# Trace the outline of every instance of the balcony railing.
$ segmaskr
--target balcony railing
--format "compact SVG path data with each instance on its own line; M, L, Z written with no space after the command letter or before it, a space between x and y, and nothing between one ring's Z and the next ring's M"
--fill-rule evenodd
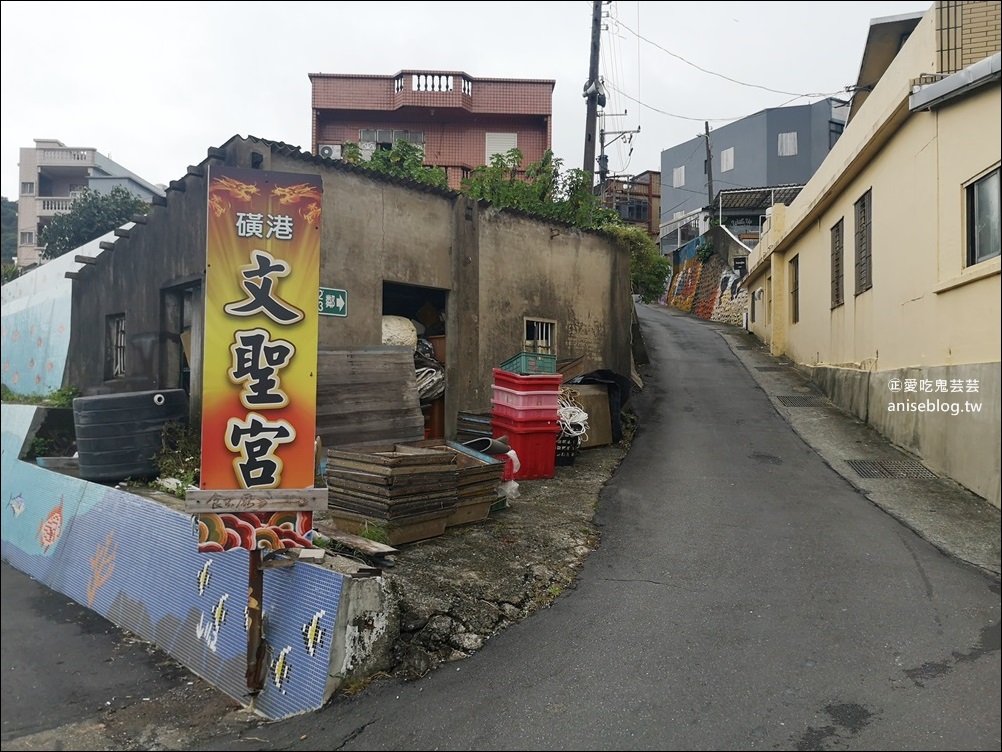
M56 148L43 148L38 155L38 162L39 166L53 165L93 166L95 162L95 150L91 149Z
M449 93L454 92L457 82L463 95L472 96L472 81L464 76L456 76L451 74L410 72L400 74L394 81L394 93L399 94L405 92L420 92Z
M52 216L58 213L67 212L71 209L76 199L75 197L40 197L36 198L37 216L41 217Z

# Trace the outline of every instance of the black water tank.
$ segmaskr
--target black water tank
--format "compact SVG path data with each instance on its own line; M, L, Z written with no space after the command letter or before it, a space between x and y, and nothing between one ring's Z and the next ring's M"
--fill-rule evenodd
M81 478L93 481L119 481L127 479L146 480L159 474L153 457L162 447L162 432L166 422L187 422L187 395L183 389L172 389L81 397L73 400L74 422Z

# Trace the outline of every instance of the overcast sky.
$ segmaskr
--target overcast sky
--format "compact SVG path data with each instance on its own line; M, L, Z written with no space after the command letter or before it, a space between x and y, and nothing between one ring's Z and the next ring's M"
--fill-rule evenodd
M297 3L231 2L2 2L2 184L2 196L17 198L19 148L33 146L34 138L55 138L72 147L93 147L152 183L168 183L234 135L253 135L310 149L311 98L309 72L391 75L402 69L463 71L474 77L554 78L553 149L567 167L582 167L585 112L582 90L589 68L592 1L570 0L563 2L301 2ZM606 131L641 130L608 146L612 173L630 174L660 169L660 151L694 137L709 119L711 129L764 108L815 101L822 95L838 95L855 82L870 19L928 10L931 2L643 2L607 2L601 71L608 93Z

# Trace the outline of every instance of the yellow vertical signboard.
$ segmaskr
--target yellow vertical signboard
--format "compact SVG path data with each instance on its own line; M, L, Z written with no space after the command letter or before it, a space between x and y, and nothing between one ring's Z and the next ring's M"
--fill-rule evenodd
M202 369L203 396L200 488L204 491L291 489L314 488L315 472L316 383L322 186L320 176L209 166L205 306L205 339ZM248 512L262 512L262 506L249 503ZM240 512L240 506L229 506L225 511Z

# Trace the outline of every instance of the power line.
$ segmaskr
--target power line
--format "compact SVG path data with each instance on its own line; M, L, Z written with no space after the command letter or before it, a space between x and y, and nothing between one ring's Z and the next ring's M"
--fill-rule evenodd
M745 115L726 118L691 117L669 112L647 104L632 96L622 91L610 83L606 84L614 91L644 107L660 114L677 119L701 122L708 120L712 122L727 122L739 119Z
M699 122L709 121L710 122L730 122L744 118L755 113L749 113L737 116L722 118L700 117L694 117L681 115L663 110L648 104L618 89L613 84L606 84L611 88L630 100L635 102L641 106L665 116L683 120ZM808 94L796 95L792 98L775 106L782 107L802 98L812 97L825 98L832 97L842 92L842 90L828 93Z
M641 40L653 46L674 58L706 74L721 78L735 84L747 87L798 98L805 97L819 97L824 95L815 93L803 94L771 88L766 86L744 82L714 71L704 68L669 50L656 42L645 37L620 21L619 25Z

